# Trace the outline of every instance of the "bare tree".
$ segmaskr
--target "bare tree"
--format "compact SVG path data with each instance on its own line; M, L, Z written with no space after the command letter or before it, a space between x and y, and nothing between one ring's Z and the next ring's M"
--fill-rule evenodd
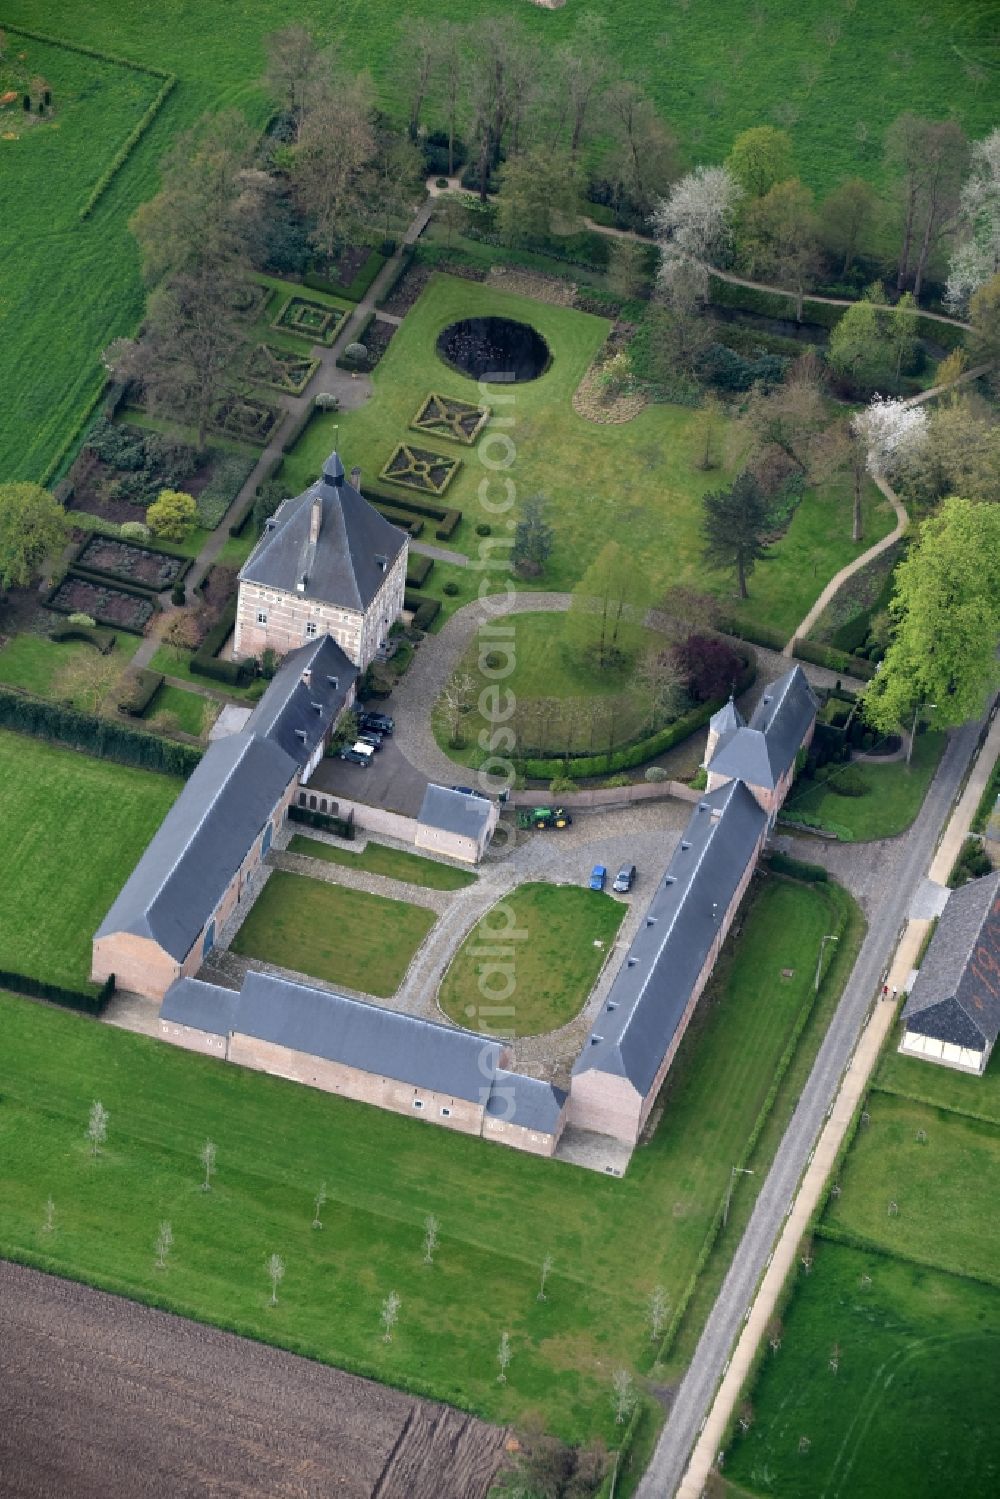
M396 52L395 77L407 102L409 138L415 142L418 137L423 107L438 65L439 51L439 27L433 22L423 18L407 16L401 24L401 39Z
M448 727L450 743L456 748L461 740L462 722L473 706L476 683L471 674L460 670L453 675L440 694L437 705Z
M572 157L576 157L588 134L588 124L607 77L605 26L603 18L589 12L576 23L572 41L557 49L555 56L556 91L562 104L569 132L569 147Z
M58 672L52 685L53 694L61 700L66 701L93 714L100 715L114 711L115 701L122 676L121 664L115 653L105 654L96 650L88 650L68 659Z
M455 168L455 144L460 110L468 71L465 53L468 33L465 28L457 23L442 21L437 26L438 51L441 81L441 91L448 136L448 177L454 176Z
M674 651L668 644L652 645L641 659L636 668L636 680L649 698L648 721L651 726L662 723L676 704L684 676L678 666Z
M663 1334L669 1309L665 1291L662 1285L657 1285L653 1290L649 1299L647 1313L650 1330L650 1340L658 1343Z
M886 134L886 158L888 166L898 175L902 214L902 233L896 280L897 291L902 291L912 271L914 296L918 299L930 255L943 236L957 221L960 203L961 178L968 159L968 144L960 127L953 121L931 121L906 111L894 121Z
M54 1233L56 1211L54 1201L50 1195L47 1199L45 1204L42 1228L43 1233L48 1234Z
M169 1221L164 1220L160 1223L155 1248L157 1268L164 1270L173 1241L172 1227Z
M96 1156L106 1140L109 1120L109 1115L100 1101L95 1101L92 1105L90 1110L86 1137L90 1143L92 1155Z
M207 1138L200 1150L199 1157L205 1173L201 1189L204 1193L211 1190L211 1178L215 1169L217 1149L213 1141Z
M427 1265L432 1265L435 1251L438 1244L439 1230L439 1222L434 1214L428 1214L424 1221L425 1232L423 1246L423 1262Z
M737 1415L739 1427L744 1434L748 1432L753 1424L754 1414L752 1403L748 1400L744 1400L740 1404Z
M324 89L311 104L302 121L291 169L293 189L302 209L314 222L313 241L319 251L329 254L344 241L364 214L371 183L368 170L377 150L373 119L374 96L371 82L366 76L344 81L335 89Z
M725 418L723 408L717 396L711 391L703 396L701 404L694 416L692 423L692 444L695 466L702 471L709 471L719 466L721 460L720 443Z
M612 1383L612 1404L614 1411L616 1424L624 1424L632 1414L637 1402L637 1396L632 1375L627 1369L619 1369L614 1372Z
M770 1348L775 1353L780 1350L783 1338L783 1324L780 1317L776 1316L771 1319L768 1325L766 1334Z
M269 34L264 43L267 59L264 82L270 93L281 102L291 116L300 117L307 101L325 74L332 71L333 60L331 54L321 52L311 32L305 26L294 24Z
M501 1334L497 1354L497 1362L499 1367L498 1382L502 1384L507 1384L507 1370L511 1361L512 1353L509 1334L505 1329Z
M323 1227L321 1216L323 1208L327 1200L327 1193L325 1184L322 1184L314 1199L314 1213L312 1223L312 1228L317 1230Z
M618 203L626 202L643 217L651 213L658 197L665 192L676 173L677 159L677 144L653 105L636 84L628 80L620 80L603 97L604 119L611 132L611 142L604 159L604 166L614 186Z
M388 1343L392 1342L394 1328L398 1319L398 1315L401 1304L400 1296L392 1290L382 1303L381 1314L381 1320L383 1327L383 1342Z
M542 1263L539 1289L536 1298L539 1302L547 1300L546 1289L546 1284L549 1276L554 1266L554 1260L551 1254L546 1254Z
M278 1300L277 1291L285 1273L285 1265L281 1255L272 1252L267 1262L267 1272L271 1285L271 1306L276 1305Z
M499 163L501 150L507 145L516 150L517 127L532 91L532 81L535 73L534 52L528 48L521 26L509 16L486 18L476 26L476 49L467 55L467 91L471 109L473 134L477 145L477 165L480 201L487 202L491 175Z
M839 1369L840 1357L840 1347L838 1343L834 1343L829 1361L829 1365L830 1371L836 1375Z

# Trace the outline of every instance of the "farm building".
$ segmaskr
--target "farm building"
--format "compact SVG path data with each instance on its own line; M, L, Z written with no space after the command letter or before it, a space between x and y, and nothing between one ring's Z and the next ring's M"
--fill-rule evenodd
M1000 870L990 875L970 882L950 894L903 1011L904 1029L899 1052L980 1076L985 1070L1000 1028Z
M416 847L471 863L479 863L496 827L499 815L498 805L493 799L466 793L432 784L427 787L418 817L414 840Z

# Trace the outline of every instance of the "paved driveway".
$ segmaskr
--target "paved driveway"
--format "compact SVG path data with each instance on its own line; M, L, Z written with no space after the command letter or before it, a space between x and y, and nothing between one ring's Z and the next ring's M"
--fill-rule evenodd
M418 816L429 778L410 762L395 739L391 738L383 741L382 749L373 756L372 763L366 768L333 756L326 757L317 768L306 789L354 799L411 817Z

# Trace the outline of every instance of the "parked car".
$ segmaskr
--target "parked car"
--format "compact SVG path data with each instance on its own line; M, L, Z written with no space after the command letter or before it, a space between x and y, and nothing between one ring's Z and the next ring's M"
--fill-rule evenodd
M358 746L350 747L344 746L339 753L339 758L344 761L368 768L372 761L373 755L369 747L365 747L367 753L361 751Z
M620 867L612 885L613 892L626 893L632 889L636 876L636 866L632 864L626 864Z
M371 730L362 732L358 736L358 743L369 745L376 753L381 750L383 742L383 738L381 734Z
M374 731L386 736L392 736L394 729L394 721L391 716L373 712L360 712L358 716L359 727L364 730Z
M596 864L592 869L589 881L589 889L597 891L604 891L607 873L606 867L601 864Z

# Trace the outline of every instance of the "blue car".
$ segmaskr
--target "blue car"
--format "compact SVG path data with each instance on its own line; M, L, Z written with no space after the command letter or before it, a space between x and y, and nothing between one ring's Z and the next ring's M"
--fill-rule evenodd
M591 890L604 891L607 874L607 868L601 864L597 864L593 868L590 875L589 886Z

